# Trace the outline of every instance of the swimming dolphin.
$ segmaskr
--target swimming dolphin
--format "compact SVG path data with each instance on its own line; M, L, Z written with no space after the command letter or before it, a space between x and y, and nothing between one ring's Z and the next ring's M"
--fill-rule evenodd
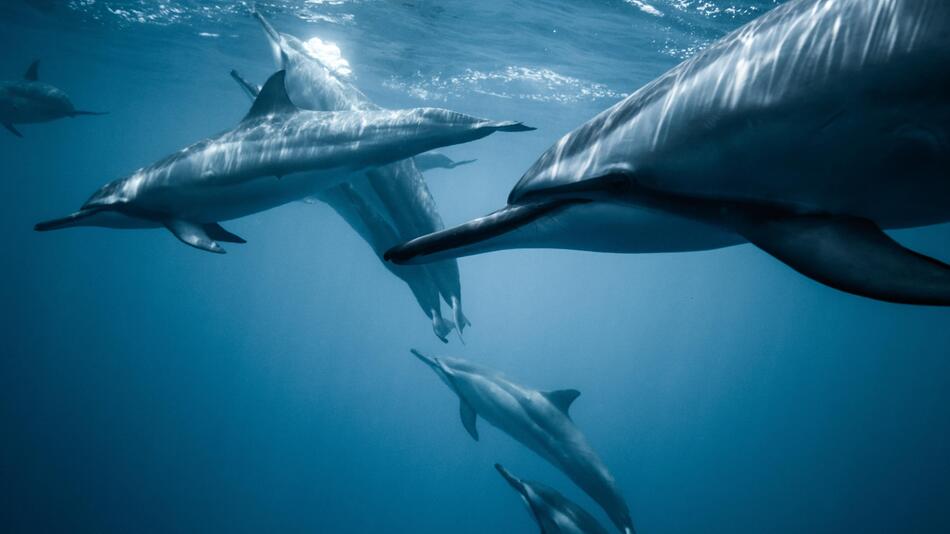
M22 133L16 129L15 124L41 123L67 117L73 117L83 115L102 115L106 112L98 112L77 110L63 91L51 85L38 81L38 72L39 60L30 65L22 80L6 81L0 82L0 123L13 134L19 137L23 137Z
M456 161L443 154L436 152L429 152L415 156L413 159L417 169L421 172L439 168L448 169L453 169L459 166L466 165L477 160L475 159Z
M386 257L400 263L417 263L511 248L542 247L630 253L706 250L750 242L804 275L839 290L889 302L938 305L950 305L950 266L900 246L880 229L930 225L950 221L950 2L944 0L791 0L736 30L559 140L533 164L510 193L507 207L458 227L413 240L388 252Z
M552 488L538 482L519 479L512 474L499 464L495 464L495 468L510 485L519 493L541 530L541 534L607 534L606 530L585 510Z
M326 111L381 110L355 86L335 75L333 70L311 54L304 42L291 35L279 32L256 10L253 15L260 23L268 40L277 68L287 70L287 89L292 102L303 108ZM367 180L352 180L357 193L368 200L377 200L381 210L391 222L403 241L443 229L444 225L433 198L422 175L412 160L403 160L384 167L377 167L367 173ZM470 324L462 310L460 277L457 262L452 259L431 264L426 267L446 303L452 307L459 334Z
M448 342L447 336L455 327L455 323L442 317L439 292L424 266L398 266L382 259L382 254L389 248L399 242L399 236L392 227L365 198L358 193L353 184L345 183L322 190L313 197L327 204L343 218L371 247L387 270L405 282L409 287L426 316L431 320L434 333L444 343ZM251 99L256 99L260 92L260 88L244 78L237 71L233 70L229 73Z
M511 381L494 371L474 365L462 359L429 357L414 349L412 353L431 368L439 377L459 398L462 424L474 440L478 440L476 417L481 416L490 424L506 433L548 461L562 471L604 509L613 522L623 533L634 533L633 525L628 508L612 476L570 417L569 406L581 394L575 390L564 390L545 392L530 389Z
M245 118L233 129L190 146L128 176L103 186L73 215L37 224L35 230L42 231L75 226L102 226L116 228L165 227L184 243L209 252L224 253L218 241L241 243L245 240L223 229L218 222L259 212L299 199L345 181L373 166L385 165L434 148L475 140L497 131L522 131L530 129L519 123L488 121L441 109L423 108L396 111L320 112L301 110L291 103L284 87L284 71L279 71L268 79Z

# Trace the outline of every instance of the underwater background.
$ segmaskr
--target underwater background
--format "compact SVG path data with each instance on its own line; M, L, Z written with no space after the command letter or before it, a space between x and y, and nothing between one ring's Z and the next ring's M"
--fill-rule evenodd
M33 59L41 59L39 79L64 89L78 108L110 111L109 115L22 126L23 140L0 130L0 233L4 247L0 260L0 530L7 532L535 532L537 528L517 497L491 466L499 461L517 475L550 484L608 524L602 512L559 471L483 421L479 443L469 438L458 419L458 400L408 349L468 358L541 390L575 388L583 393L570 411L619 482L639 532L948 532L950 520L950 310L889 304L847 295L819 285L748 245L700 253L632 255L536 250L500 252L460 259L463 299L472 328L442 346L404 284L385 270L367 245L325 205L296 203L232 222L227 227L249 241L220 257L185 247L164 229L130 231L84 228L38 235L32 224L71 212L102 184L235 124L250 105L228 74L233 67L260 84L274 69L265 37L244 2L35 0L0 3L0 79L18 79ZM441 150L456 160L477 158L476 163L425 175L448 226L501 207L511 187L537 156L559 137L709 43L779 3L734 0L422 1L273 0L255 4L279 30L309 40L374 101L388 108L439 106L482 117L522 120L538 131L490 138ZM950 258L950 225L895 232L906 246L937 258Z

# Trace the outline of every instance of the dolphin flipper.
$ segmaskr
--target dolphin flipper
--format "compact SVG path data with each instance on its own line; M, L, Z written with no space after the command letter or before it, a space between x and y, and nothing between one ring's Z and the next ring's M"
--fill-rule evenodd
M3 123L3 126L16 136L21 138L24 136L10 123Z
M193 247L210 252L222 254L226 251L215 241L209 235L203 225L177 219L164 220L164 225L182 242Z
M465 256L480 252L471 247L489 239L515 230L545 215L571 204L586 202L586 200L558 199L528 204L510 205L485 216L451 228L416 238L408 242L392 248L385 253L384 258L397 264L426 263L446 258Z
M746 220L736 225L736 230L752 243L802 274L824 284L846 292L887 302L950 306L950 265L907 249L888 236L875 224L869 220L850 216L824 215L787 215Z
M219 223L209 223L202 226L210 239L231 243L244 244L248 241L236 235L223 228Z
M38 81L38 70L39 60L35 60L28 68L24 75L24 79L30 81Z
M460 398L460 415L462 423L466 430L472 437L472 438L478 442L479 438L476 425L477 415L473 408L464 400Z

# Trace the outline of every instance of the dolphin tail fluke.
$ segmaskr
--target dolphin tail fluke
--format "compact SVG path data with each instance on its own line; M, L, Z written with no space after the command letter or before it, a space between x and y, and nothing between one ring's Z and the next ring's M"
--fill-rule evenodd
M490 251L517 247L517 244L499 243L497 239L529 224L539 218L572 204L585 201L568 199L560 199L529 204L510 205L490 214L455 227L419 237L408 242L392 248L384 254L384 258L398 264L418 264L482 253Z
M463 313L461 303L459 297L453 296L451 299L451 305L459 333L460 337L465 327L471 326L471 323Z
M448 343L447 336L456 328L456 324L452 321L444 318L437 314L434 314L432 318L433 326L433 330L438 339L444 343Z
M14 125L10 123L3 123L3 126L14 135L21 138L23 137L22 133L14 127Z
M950 304L950 265L907 249L888 236L870 220L848 216L822 215L789 215L743 219L736 227L737 231L751 242L802 274L824 284L846 292L887 302L946 306Z
M87 111L85 110L75 110L70 113L70 117L81 116L97 116L106 115L110 113L108 112Z
M99 212L99 209L84 209L64 217L49 220L38 223L34 226L34 230L42 232L82 225L83 220Z

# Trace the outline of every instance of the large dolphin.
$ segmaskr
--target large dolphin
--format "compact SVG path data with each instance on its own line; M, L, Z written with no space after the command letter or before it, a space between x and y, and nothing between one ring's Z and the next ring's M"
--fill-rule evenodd
M541 530L541 534L607 534L606 530L587 511L565 497L557 491L541 483L517 478L499 464L495 464L495 468L502 476L519 494Z
M84 115L101 115L105 112L98 112L77 110L63 91L49 84L38 81L38 72L39 60L31 63L22 80L0 81L0 123L14 135L22 138L22 133L13 125L46 122L62 118Z
M381 110L355 86L335 75L333 70L311 54L304 42L291 35L277 32L264 17L255 11L254 15L263 27L278 67L287 71L287 91L295 105L308 109L330 111ZM412 160L408 159L383 167L377 167L367 173L367 180L356 180L352 182L357 193L373 204L380 204L380 209L392 223L403 241L443 229L444 225L433 198L422 175ZM457 262L452 259L431 264L427 268L445 301L452 307L460 335L469 322L462 311L460 278Z
M508 206L490 215L393 249L386 256L397 262L424 262L508 248L544 247L632 253L704 250L750 242L805 275L837 289L887 302L950 305L950 266L900 246L880 229L930 225L950 220L950 3L945 0L791 0L733 32L560 139L533 164L510 193Z
M530 129L518 123L488 121L441 109L425 108L394 111L324 112L301 110L291 103L284 87L284 71L279 71L268 79L245 118L233 129L190 146L128 176L105 185L74 214L35 225L38 231L77 226L102 226L116 228L166 227L184 243L203 250L224 253L217 241L244 243L243 239L223 229L217 222L257 213L302 198L347 180L371 167L385 165L434 148L475 140L497 131L522 131Z
M371 247L381 262L389 271L407 284L426 316L431 320L434 333L444 343L448 342L447 336L455 327L454 322L445 319L441 313L440 295L437 288L424 266L400 266L383 260L383 252L400 241L400 237L392 227L364 197L359 194L352 183L344 183L324 190L313 196L333 208ZM231 70L231 76L251 99L256 99L260 92L260 87L246 80L237 71Z
M580 394L577 390L537 391L512 382L495 371L474 365L462 359L429 357L414 349L412 353L431 368L439 377L459 398L462 424L474 440L478 440L476 417L480 416L551 463L563 472L603 508L616 526L625 533L633 533L634 529L628 508L610 472L569 416L569 406Z

